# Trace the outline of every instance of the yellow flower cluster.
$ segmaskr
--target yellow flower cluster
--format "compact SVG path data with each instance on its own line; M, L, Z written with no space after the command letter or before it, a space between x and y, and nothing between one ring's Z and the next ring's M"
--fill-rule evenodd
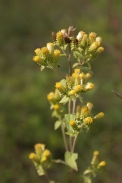
M73 51L74 51L74 55L75 57L80 59L82 57L86 58L86 59L88 62L91 58L104 51L104 48L101 46L102 38L98 36L97 35L95 32L92 32L88 34L84 33L86 32L80 31L77 35L74 41L73 41L71 46Z
M49 67L57 65L57 62L59 58L60 54L60 50L56 49L54 49L54 44L52 43L47 43L47 46L46 47L38 48L34 51L36 54L37 55L33 57L33 61L34 61L42 66L47 67Z
M87 103L87 104L81 107L79 106L76 107L75 120L71 120L70 123L69 121L70 127L71 125L74 130L78 130L78 131L80 130L82 126L89 127L87 126L94 122L94 120L101 118L105 115L104 114L103 112L98 113L96 116L93 116L92 112L93 104L90 102ZM98 154L97 150L94 154Z
M51 152L47 149L45 149L45 144L38 143L40 144L37 144L33 147L35 147L35 153L33 153L33 152L29 154L29 159L31 159L34 163L36 165L41 165L42 167L46 165L43 163L47 163L47 165L49 165L51 161Z
M88 73L86 74L80 71L80 69L75 69L71 76L66 75L66 80L62 80L62 81L56 83L55 87L57 88L60 93L60 94L65 95L71 98L77 97L79 94L93 89L94 88L94 84L89 82L87 83L86 84L87 79L88 79L92 76L91 73Z

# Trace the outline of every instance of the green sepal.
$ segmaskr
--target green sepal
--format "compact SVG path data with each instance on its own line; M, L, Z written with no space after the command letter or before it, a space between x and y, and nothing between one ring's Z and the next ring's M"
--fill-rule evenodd
M78 153L72 153L68 151L66 151L65 156L65 161L67 165L76 171L78 171L78 169L76 161L78 158Z
M64 96L63 97L60 101L59 103L61 103L65 104L69 101L69 97L67 97L66 95Z
M54 125L54 129L57 130L61 125L61 121L57 120Z
M41 65L40 68L41 71L45 69L45 66Z
M41 165L36 163L34 163L34 165L36 168L38 175L41 176L45 175L45 171Z

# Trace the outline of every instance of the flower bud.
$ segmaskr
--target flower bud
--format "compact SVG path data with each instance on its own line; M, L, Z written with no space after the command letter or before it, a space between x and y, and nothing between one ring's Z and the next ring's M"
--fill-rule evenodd
M96 53L101 53L105 50L104 49L103 47L99 47L96 51Z
M74 89L76 93L82 91L80 90L84 90L83 89L82 85L78 85L74 86L73 90Z
M80 31L76 37L78 41L81 41L82 38L85 33L86 32Z
M106 161L102 161L98 164L98 168L105 166L106 166Z
M90 73L86 73L85 78L86 79L90 79L92 76L92 74Z
M100 43L102 42L102 38L100 37L96 37L96 41Z
M89 48L89 52L92 52L97 51L95 50L99 47L100 43L96 41L94 42L93 42Z
M104 117L104 113L102 112L98 113L94 118L95 119L99 119Z
M39 63L41 60L39 56L34 56L33 59L33 61Z
M94 151L93 153L93 157L91 163L92 165L96 165L98 162L99 151Z
M63 35L64 36L68 35L67 34L67 30L66 29L62 29L61 32Z
M87 105L88 109L91 111L93 107L93 104L90 102L88 102Z
M81 118L87 117L89 114L89 110L87 106L82 106L81 111Z
M33 51L38 55L40 55L41 51L41 50L42 49L38 48L35 50Z
M96 37L97 34L95 32L91 32L89 35L89 40L91 44L95 41Z
M29 155L29 159L33 160L34 161L38 160L37 159L37 155L34 153L30 153Z
M57 90L58 89L61 93L64 93L66 91L64 86L59 82L57 82L55 86Z
M92 117L87 117L82 121L86 124L91 124L93 121Z
M88 82L85 87L86 92L87 91L90 90L94 88L94 84L89 82Z
M88 39L88 35L86 34L84 34L82 40L81 41L81 45L84 47L88 46L87 45Z
M71 96L75 96L76 92L75 90L70 90L72 91L69 91L68 95Z
M42 156L46 156L47 157L51 156L51 152L47 149L43 152Z
M33 147L35 147L35 150L36 154L40 156L44 150L45 148L45 144L37 144Z
M54 56L58 58L60 55L60 50L56 49L55 51L54 49Z
M56 36L56 40L59 45L62 45L64 43L64 39L63 35L61 31L57 32Z
M54 92L50 92L47 96L47 99L51 102L55 101L54 100Z
M50 54L52 54L54 50L54 44L52 43L47 43L47 49L48 49Z
M58 104L55 104L53 107L56 111L60 109L58 108L60 108Z
M49 51L47 47L42 47L41 49L42 59L44 59L48 58L49 54Z

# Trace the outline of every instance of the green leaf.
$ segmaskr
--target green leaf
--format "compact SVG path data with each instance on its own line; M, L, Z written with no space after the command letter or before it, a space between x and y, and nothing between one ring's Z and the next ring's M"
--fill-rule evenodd
M59 104L60 103L66 104L69 100L69 97L65 96L60 100Z
M56 121L54 127L55 131L56 130L61 126L61 121Z
M66 151L65 156L65 160L66 164L72 168L73 169L77 171L78 171L78 169L76 161L78 158L78 154L76 153L72 153L68 151Z

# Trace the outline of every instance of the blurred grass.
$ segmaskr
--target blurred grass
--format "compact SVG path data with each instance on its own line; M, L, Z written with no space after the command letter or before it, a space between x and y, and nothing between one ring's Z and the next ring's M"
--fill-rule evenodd
M40 181L32 164L28 159L28 155L33 149L33 144L40 142L46 143L48 147L54 152L54 156L58 158L63 158L63 144L61 140L60 131L53 132L53 123L54 119L51 118L51 113L49 110L49 105L46 99L47 93L54 89L54 84L58 79L57 75L49 70L41 73L38 66L32 62L33 50L37 47L44 45L51 40L50 33L72 25L77 28L76 31L83 30L88 32L95 31L103 38L103 43L105 47L105 51L100 57L96 59L93 65L94 74L93 79L96 86L93 95L88 95L86 99L94 103L94 112L101 111L105 111L105 118L91 127L91 130L87 133L83 133L78 140L78 144L76 148L79 152L80 159L79 164L81 171L86 168L92 156L92 152L96 149L100 150L102 158L107 161L107 166L95 180L100 183L116 181L118 183L122 182L121 171L122 165L122 147L121 143L122 135L122 116L121 111L122 101L116 95L111 92L113 88L122 94L122 87L121 83L122 73L122 36L121 32L122 28L122 16L121 11L122 3L120 0L116 1L103 0L95 1L83 1L78 0L74 1L59 1L53 0L37 1L22 1L8 0L0 2L0 20L1 24L0 29L0 142L1 146L0 151L0 171L1 183L12 183L16 182L20 183L31 182L31 183ZM68 183L67 170L63 171L62 165L59 172L54 166L54 170L49 173L58 180L61 176L60 172L61 170ZM42 178L41 182L46 182Z

